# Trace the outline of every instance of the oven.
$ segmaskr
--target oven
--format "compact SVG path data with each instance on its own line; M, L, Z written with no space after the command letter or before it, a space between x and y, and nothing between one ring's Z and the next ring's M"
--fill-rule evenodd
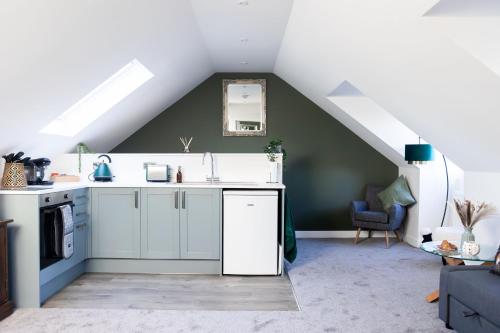
M64 233L64 229L61 212L58 208L65 205L70 205L73 211L74 205L72 201L72 191L63 191L39 195L40 218L39 216L40 230L40 270L48 267L63 259L62 252L62 236Z

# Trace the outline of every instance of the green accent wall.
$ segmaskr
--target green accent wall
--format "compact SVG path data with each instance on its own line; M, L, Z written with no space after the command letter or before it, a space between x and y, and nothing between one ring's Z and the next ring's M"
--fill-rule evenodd
M273 138L281 138L288 153L284 175L284 180L292 207L297 230L352 230L349 214L349 204L353 200L362 198L366 183L388 185L398 177L398 167L392 163L330 115L276 75L268 73L218 73L213 75L112 150L113 153L175 153L182 152L182 146L179 140L179 136L194 137L191 151L197 153L208 151L216 153L261 153L265 145ZM262 78L267 80L267 137L222 137L222 79Z

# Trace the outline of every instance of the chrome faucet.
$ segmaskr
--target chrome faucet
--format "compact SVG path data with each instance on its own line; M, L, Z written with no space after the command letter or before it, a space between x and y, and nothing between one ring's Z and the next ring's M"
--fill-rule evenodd
M211 161L211 176L206 178L206 180L211 182L212 185L214 182L215 181L219 181L219 178L214 176L214 161L213 154L210 152L205 152L203 156L202 165L205 165L205 160L206 156L209 156Z

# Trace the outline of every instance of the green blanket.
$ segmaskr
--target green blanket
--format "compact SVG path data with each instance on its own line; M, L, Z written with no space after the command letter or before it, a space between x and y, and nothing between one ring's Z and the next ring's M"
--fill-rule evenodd
M297 254L297 250L295 234L295 227L292 214L290 205L287 194L285 192L285 230L284 251L286 260L292 263L296 258Z

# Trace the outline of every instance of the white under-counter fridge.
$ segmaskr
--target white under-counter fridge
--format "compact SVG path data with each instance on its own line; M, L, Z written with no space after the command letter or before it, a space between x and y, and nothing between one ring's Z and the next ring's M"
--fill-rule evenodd
M278 264L278 192L274 190L257 190L253 191L237 190L223 191L223 274L234 275L278 275Z

